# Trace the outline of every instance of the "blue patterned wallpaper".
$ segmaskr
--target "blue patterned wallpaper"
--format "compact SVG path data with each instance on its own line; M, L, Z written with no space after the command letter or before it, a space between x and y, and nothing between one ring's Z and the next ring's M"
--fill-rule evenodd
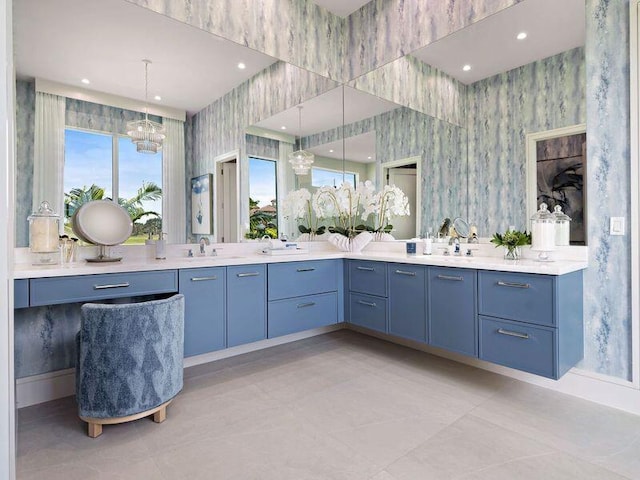
M586 84L587 106L587 161L589 269L585 273L585 358L583 365L585 369L630 380L632 373L631 342L631 267L630 236L609 236L609 217L621 216L630 221L630 135L629 28L629 0L587 0Z
M35 127L35 87L34 82L19 80L16 83L16 182L15 189L16 195L15 210L15 218L16 246L28 246L29 240L29 231L27 218L30 214L32 209L34 143Z
M522 229L528 229L526 214L526 134L579 124L586 122L585 71L584 48L577 48L549 58L482 80L468 86L468 127L469 137L468 148L469 170L469 221L478 226L478 232L481 237L491 236L495 231L504 231L510 224Z

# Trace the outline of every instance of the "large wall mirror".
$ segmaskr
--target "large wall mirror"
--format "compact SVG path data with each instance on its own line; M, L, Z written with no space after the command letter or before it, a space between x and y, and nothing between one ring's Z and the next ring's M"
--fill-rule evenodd
M435 232L444 217L462 217L477 226L481 238L512 225L528 229L526 195L526 134L586 123L584 55L584 0L526 0L344 84L260 53L121 0L47 2L43 0L14 1L18 107L17 246L27 245L27 216L32 207L31 197L35 90L33 78L41 79L132 99L139 110L144 86L141 58L153 56L149 83L173 94L150 89L151 112L162 115L171 110L185 110L185 195L187 208L184 241L191 233L190 178L212 173L215 191L212 201L215 228L211 240L243 240L252 229L251 213L261 209L265 228L269 228L270 216L281 232L294 236L297 227L278 214L278 207L289 190L347 179L371 180L379 187L389 180L415 189L411 222L395 235L398 239ZM92 103L85 109L81 99L73 99L74 111L66 115L79 136L93 130L100 131L114 111ZM315 170L308 176L295 176L286 159L298 137L316 155ZM155 52L135 45L142 30L151 36L141 43L157 45ZM124 186L126 176L114 176L108 190ZM235 182L223 182L225 168L237 176ZM116 135L115 139L96 138L112 147L122 140ZM120 122L127 117L124 106L114 113ZM83 154L88 160L96 151L88 146ZM135 159L130 168L145 171ZM89 180L78 181L77 187L89 187ZM120 189L118 197L136 195ZM528 37L519 41L515 36L524 32ZM78 82L90 76L90 86Z

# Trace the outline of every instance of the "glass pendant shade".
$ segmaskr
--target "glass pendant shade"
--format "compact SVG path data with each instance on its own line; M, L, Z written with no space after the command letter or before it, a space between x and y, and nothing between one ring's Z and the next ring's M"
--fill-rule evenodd
M161 124L148 119L148 65L152 62L149 60L143 60L145 67L145 118L141 120L133 121L127 123L127 134L135 145L137 152L141 153L156 154L162 147L162 143L165 137L164 128Z
M289 160L296 175L307 175L314 161L315 155L302 149L302 140L301 117L302 106L298 106L299 118L300 149L289 154Z

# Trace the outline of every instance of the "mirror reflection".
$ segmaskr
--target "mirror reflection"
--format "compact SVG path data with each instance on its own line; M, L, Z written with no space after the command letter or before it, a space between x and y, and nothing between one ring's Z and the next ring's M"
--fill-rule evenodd
M75 157L65 157L64 193L76 191L78 197L120 198L138 202L139 213L156 212L144 218L153 230L175 228L169 239L170 243L200 238L192 226L191 178L212 174L212 241L239 241L267 234L297 236L297 226L284 218L278 206L291 190L370 180L378 189L389 183L400 186L411 199L411 215L403 225L394 223L396 239L435 233L444 218L462 218L483 238L512 226L528 229L526 197L526 135L586 122L584 86L584 2L580 0L551 0L525 1L340 86L337 82L119 0L98 1L64 0L64 6L41 0L22 0L15 5L18 128L17 245L26 246L27 218L33 203L36 87L68 97L64 119L70 135L92 134L90 141L79 142ZM124 125L144 111L144 80L139 61L152 56L148 110L153 119L182 121L184 179L175 182L176 172L167 168L166 147L160 156L129 157L120 144L127 144ZM300 146L316 156L309 175L295 176L287 157ZM73 166L89 160L96 162L90 178L70 178ZM142 24L154 37L139 48L130 42ZM110 146L109 154L97 154L99 142ZM536 92L545 90L545 103L536 102ZM181 205L186 212L164 211L172 205ZM135 178L136 186L127 191L127 181ZM62 90L51 87L52 82L68 86ZM134 100L120 105L114 98ZM92 82L89 86L79 83L85 77ZM296 106L303 106L300 123ZM168 195L183 202L167 202Z

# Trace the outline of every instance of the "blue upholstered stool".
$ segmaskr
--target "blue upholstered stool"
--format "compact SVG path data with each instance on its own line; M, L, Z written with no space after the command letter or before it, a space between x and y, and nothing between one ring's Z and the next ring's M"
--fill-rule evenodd
M81 309L81 326L77 338L76 396L80 418L88 423L88 435L94 438L102 434L102 425L120 423L135 420L153 414L156 424L165 420L167 404L183 389L184 295L176 295L168 299L126 304L84 304Z

